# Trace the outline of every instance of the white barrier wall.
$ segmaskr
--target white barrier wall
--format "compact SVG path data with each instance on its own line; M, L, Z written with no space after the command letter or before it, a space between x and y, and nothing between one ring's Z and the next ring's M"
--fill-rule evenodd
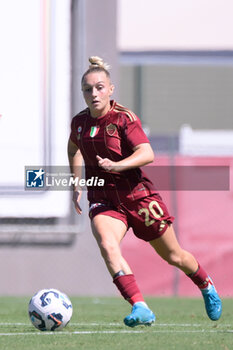
M25 166L42 167L46 165L67 165L66 147L69 133L70 105L70 0L59 1L51 0L18 0L0 1L0 45L1 49L0 62L0 160L1 167L0 178L0 216L21 216L26 217L65 216L69 209L69 191L29 192L24 190L25 182ZM59 205L53 205L59 201Z
M180 130L179 137L179 150L182 155L189 155L196 156L194 155L209 156L233 156L233 130L194 130L188 125L183 125Z

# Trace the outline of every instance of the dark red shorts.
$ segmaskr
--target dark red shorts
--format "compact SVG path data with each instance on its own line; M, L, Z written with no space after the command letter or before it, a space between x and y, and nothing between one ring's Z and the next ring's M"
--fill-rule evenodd
M166 230L168 226L174 221L174 217L170 216L166 206L163 202L159 194L154 194L147 197L136 200L126 204L121 204L117 207L113 206L111 203L103 201L97 203L93 202L90 205L89 215L91 219L99 214L110 216L120 220L124 222L127 228L132 228L135 235L139 238L145 241L150 241L160 237Z

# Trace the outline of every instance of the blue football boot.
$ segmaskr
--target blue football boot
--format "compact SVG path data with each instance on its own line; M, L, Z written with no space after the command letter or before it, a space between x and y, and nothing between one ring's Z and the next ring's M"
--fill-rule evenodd
M138 302L133 305L131 314L125 317L124 321L125 325L129 326L130 327L134 327L138 325L143 325L150 326L154 321L155 323L155 316L151 310L147 307L146 307L144 303Z
M201 291L204 299L206 311L208 316L211 320L216 321L220 318L222 311L222 303L220 297L219 297L217 292L210 277L209 278L210 282L208 287L202 290Z

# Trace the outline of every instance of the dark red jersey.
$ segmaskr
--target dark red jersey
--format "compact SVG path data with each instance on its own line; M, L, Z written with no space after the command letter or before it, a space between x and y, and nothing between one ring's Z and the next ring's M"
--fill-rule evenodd
M104 180L105 184L102 188L97 186L88 187L88 200L93 201L108 200L117 205L120 203L144 197L156 192L152 183L145 175L140 168L132 169L120 172L108 172L97 165L96 154L103 158L108 158L114 161L119 161L131 155L135 146L144 143L150 143L142 128L139 118L131 111L111 100L111 108L106 115L96 118L91 117L88 107L72 119L70 138L79 148L84 158L86 179L89 179L94 176Z

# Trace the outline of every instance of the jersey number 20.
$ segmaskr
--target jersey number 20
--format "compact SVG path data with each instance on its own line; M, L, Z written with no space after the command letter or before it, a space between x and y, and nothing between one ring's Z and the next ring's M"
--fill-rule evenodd
M138 212L139 215L142 215L143 212L145 215L145 224L147 227L153 224L156 220L155 219L162 219L161 218L164 213L158 202L154 200L150 202L148 208L141 208ZM150 220L150 213L155 218ZM155 207L156 207L159 213L156 212L154 208Z

